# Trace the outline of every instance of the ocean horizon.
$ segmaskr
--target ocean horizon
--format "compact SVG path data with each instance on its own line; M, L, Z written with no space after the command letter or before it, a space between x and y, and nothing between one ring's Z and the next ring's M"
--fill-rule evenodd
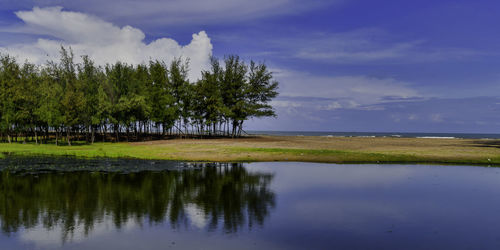
M435 138L458 139L500 139L500 134L484 133L442 133L410 132L343 132L321 131L274 131L252 130L245 131L250 135L267 135L290 136L315 136L338 137L383 137L406 138Z

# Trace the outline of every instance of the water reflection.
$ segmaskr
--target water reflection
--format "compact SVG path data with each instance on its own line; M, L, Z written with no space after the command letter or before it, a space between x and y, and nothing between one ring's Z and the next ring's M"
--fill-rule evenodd
M500 226L500 168L453 166L362 165L338 165L288 162L278 163L225 164L201 166L171 162L108 160L82 161L74 159L18 159L0 160L0 231L0 249L179 249L420 249L500 249L500 237L497 230Z
M200 229L210 231L222 230L227 233L234 233L243 228L250 229L263 224L275 204L275 195L269 187L274 175L267 173L249 172L239 164L207 164L206 167L181 170L154 172L149 171L123 174L116 172L98 172L32 173L5 171L0 172L0 214L1 230L5 234L42 228L46 231L60 231L62 242L73 239L76 231L81 230L85 236L109 223L116 229L125 229L132 224L142 226L146 223L153 224L168 224L173 229Z

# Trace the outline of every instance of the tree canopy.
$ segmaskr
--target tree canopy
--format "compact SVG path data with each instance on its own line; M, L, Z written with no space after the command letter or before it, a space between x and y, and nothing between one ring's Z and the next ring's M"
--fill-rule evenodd
M61 56L59 62L50 61L43 65L35 65L28 62L18 63L15 58L8 55L0 55L0 141L35 140L38 144L40 136L43 142L54 139L56 144L65 136L65 141L71 146L71 140L79 139L92 143L99 137L104 141L139 140L169 136L192 137L220 136L237 137L243 133L243 123L249 119L256 117L277 116L269 102L278 95L278 84L265 64L252 61L248 64L236 55L225 56L223 60L212 57L209 70L202 71L201 78L193 83L188 79L189 61L178 58L169 63L156 60L145 64L133 65L121 62L98 67L89 56L82 56L82 63L75 63L72 51L61 47Z

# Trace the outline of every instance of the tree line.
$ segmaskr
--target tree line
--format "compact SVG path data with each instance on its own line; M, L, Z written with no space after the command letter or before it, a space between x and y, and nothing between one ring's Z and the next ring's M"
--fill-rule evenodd
M224 136L235 137L243 135L243 122L254 117L277 116L269 103L277 94L278 84L265 64L252 61L248 64L235 55L227 56L221 61L215 57L211 58L210 69L201 72L201 79L191 83L188 78L189 61L178 58L168 64L157 60L142 64L134 65L121 62L99 66L88 56L82 56L82 63L75 63L73 52L62 47L59 62L49 61L45 64L38 66L28 62L18 63L15 58L8 55L0 55L0 140L9 142L30 140L43 143L54 139L57 145L63 137L70 146L72 140L80 140L92 143L99 138L103 141L142 140L169 136L190 137Z

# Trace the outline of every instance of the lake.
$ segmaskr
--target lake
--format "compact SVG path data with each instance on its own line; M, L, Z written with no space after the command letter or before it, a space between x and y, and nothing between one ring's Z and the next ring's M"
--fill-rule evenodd
M350 165L283 162L232 164L195 164L161 161L100 159L86 160L70 158L24 157L8 157L0 160L0 249L500 249L500 168L472 166L406 165Z

